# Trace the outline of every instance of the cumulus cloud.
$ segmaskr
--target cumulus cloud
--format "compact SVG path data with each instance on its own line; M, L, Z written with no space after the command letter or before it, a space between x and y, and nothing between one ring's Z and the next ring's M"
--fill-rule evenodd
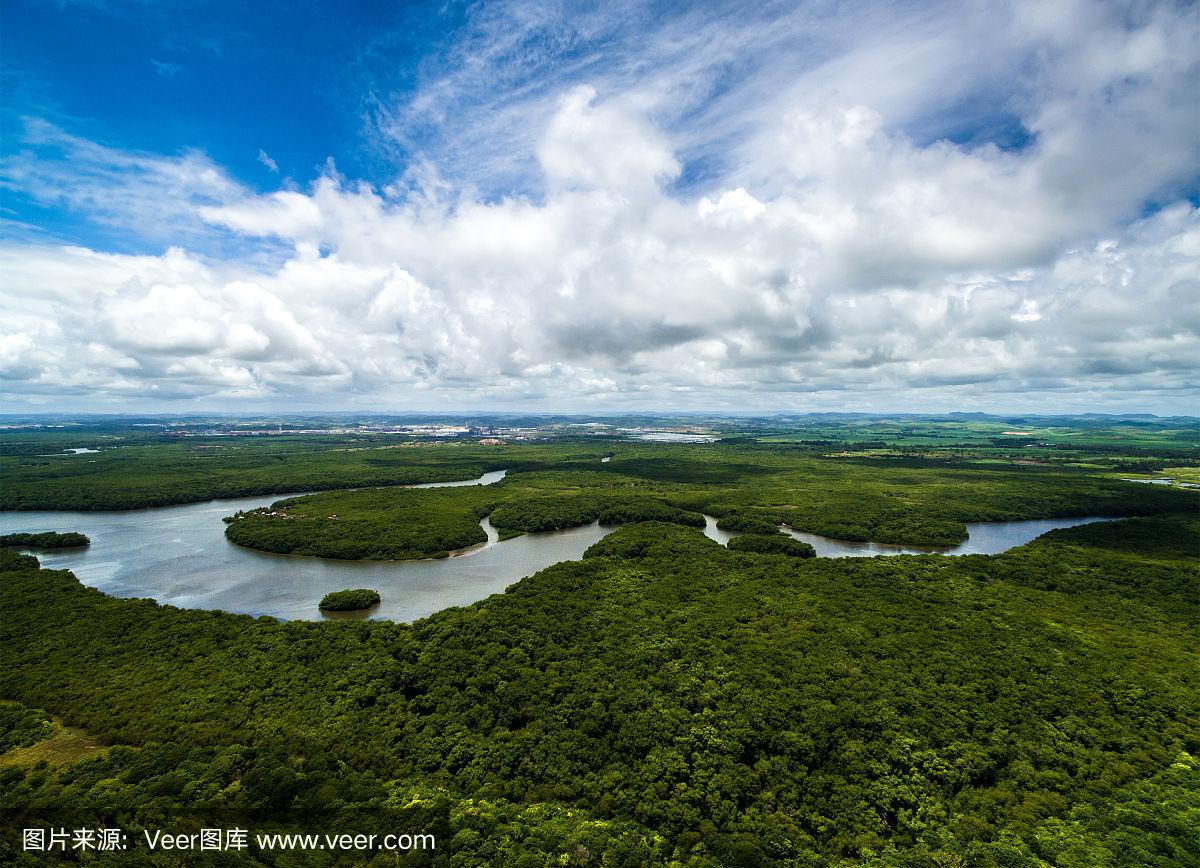
M158 255L129 256L27 240L1 244L0 391L26 402L70 393L123 403L176 399L387 408L461 407L780 409L1125 409L1181 411L1197 396L1195 359L1200 358L1200 213L1183 195L1195 179L1195 141L1184 106L1197 85L1196 22L1167 5L1147 5L1130 17L1091 3L1067 11L1017 3L968 9L939 30L927 15L908 18L890 41L787 17L789 38L808 40L814 56L771 63L717 95L714 70L761 34L767 46L777 39L758 19L709 26L690 15L666 25L688 52L652 39L642 80L624 68L505 101L529 127L515 138L538 178L525 192L482 196L473 177L437 173L381 188L344 178L331 165L307 188L255 193L199 153L168 157L114 151L34 123L35 148L6 164L9 187L154 236L163 221L195 234ZM937 136L936 86L949 104L993 97L999 76L1022 70L1003 105L1029 135L1022 147ZM392 123L429 114L439 94L453 103L475 80L447 75L426 84L424 109L409 101L389 115ZM664 113L663 103L682 94L689 73L707 93L695 117ZM728 165L698 189L688 186L689 164L712 145ZM511 57L520 43L502 21L487 20L494 57ZM956 37L981 33L986 21L1005 37L983 42L974 67ZM738 132L738 140L703 135L698 118ZM245 252L227 256L203 241L236 238ZM709 65L696 65L700 43L713 50ZM498 150L484 146L479 163L491 165Z
M595 106L596 91L585 85L573 89L564 96L537 150L538 157L551 193L570 189L597 190L636 196L654 195L662 183L678 176L681 168L662 135L637 118L609 106Z

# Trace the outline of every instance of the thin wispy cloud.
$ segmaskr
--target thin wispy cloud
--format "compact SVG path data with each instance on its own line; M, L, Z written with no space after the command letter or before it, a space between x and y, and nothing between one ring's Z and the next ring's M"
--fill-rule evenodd
M106 146L36 120L3 164L7 192L146 240L144 256L16 238L2 247L5 325L0 364L10 394L25 402L87 394L89 402L242 401L247 406L485 407L807 409L1185 409L1197 394L1195 358L1200 358L1200 225L1195 128L1200 32L1195 16L1173 5L1046 4L665 6L625 3L590 8L521 2L479 5L391 83L381 73L365 76L360 104L370 107L365 147L393 165L384 183L343 176L334 153L311 182L261 190L197 150L165 155ZM274 175L279 164L259 147L257 161Z
M94 221L123 227L139 234L163 238L199 224L196 208L245 195L245 188L204 154L195 150L178 155L165 155L116 149L70 134L48 122L31 118L25 119L20 151L3 156L0 186L11 194L26 196L46 206L60 204Z
M258 152L258 161L272 173L278 173L279 169L278 165L275 160L270 157L261 147Z
M181 65L169 62L157 60L152 58L150 62L153 66L156 72L161 76L168 77L172 77L176 75L183 69Z

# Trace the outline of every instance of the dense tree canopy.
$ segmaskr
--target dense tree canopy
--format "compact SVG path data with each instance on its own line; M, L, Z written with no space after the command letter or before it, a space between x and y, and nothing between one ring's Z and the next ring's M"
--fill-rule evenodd
M1185 865L1200 861L1194 821L1200 806L1200 678L1197 538L1200 518L1180 514L1059 531L1001 556L796 559L725 550L690 528L668 523L630 524L593 546L583 561L557 565L488 600L407 625L362 622L288 623L113 599L12 553L0 572L0 694L54 712L118 748L66 769L0 768L0 799L10 847L22 825L109 821L133 828L181 818L276 827L428 828L439 834L438 864L741 865L766 864ZM261 853L261 863L288 864L281 853Z
M48 549L80 547L88 546L90 542L89 538L84 534L72 532L65 533L53 532L42 532L40 533L13 533L0 536L0 546L17 547L27 547Z
M564 446L544 446L534 453L541 469L513 469L496 485L424 490L389 487L330 492L282 500L271 507L233 516L226 534L235 543L268 551L340 558L402 559L439 556L486 541L486 533L478 524L485 515L502 535L556 530L595 522L611 526L640 521L658 521L703 528L705 512L717 516L721 530L776 535L781 524L846 540L953 546L967 538L966 521L1102 515L1145 515L1184 510L1196 502L1196 494L1059 469L973 466L951 468L938 464L820 459L752 446L687 447L689 451L633 448L603 464L591 459L584 461Z
M486 471L506 469L521 481L521 497L575 495L576 501L553 502L550 514L510 512L513 531L559 528L593 513L596 497L635 500L660 514L642 516L693 525L696 518L682 513L744 514L805 531L848 540L952 546L967 538L963 522L1096 515L1147 515L1186 510L1195 498L1182 491L1128 483L1088 464L995 458L990 451L972 460L862 451L832 452L806 444L735 442L683 446L586 441L519 445L387 443L374 438L283 437L266 442L214 438L106 449L91 457L0 456L0 509L122 509L250 495L387 486L478 478ZM446 535L437 549L423 529L373 549L368 540L379 528L365 528L360 541L343 525L330 534L340 542L315 544L309 552L294 533L264 534L262 549L343 557L421 557L483 539L458 519L435 531ZM476 501L460 492L461 517L480 505L499 506L499 500ZM345 491L336 491L337 506L346 507ZM682 512L662 515L663 504ZM609 516L620 524L623 507ZM315 520L342 512L330 508Z
M323 610L334 611L353 611L366 609L379 604L381 598L377 590L359 588L361 589L349 589L327 593L320 601L319 608Z
M921 435L872 427L880 442L849 444L834 431L811 443L743 441L682 446L587 440L490 447L345 437L139 443L61 459L25 441L0 449L0 507L100 509L195 501L218 496L323 490L229 517L229 539L271 551L345 558L431 558L486 541L488 520L503 537L597 522L621 526L573 562L555 565L486 600L405 625L370 621L285 622L108 597L28 555L0 547L0 862L42 864L19 850L22 827L108 826L193 831L207 825L290 831L433 832L437 851L377 855L373 864L483 866L1069 866L1200 865L1200 514L1198 493L1126 482L1082 447L1064 464L1044 450L905 453L895 442ZM854 540L933 544L961 542L967 522L1085 515L1138 516L1061 530L998 556L823 559L778 526ZM95 865L231 865L223 856L150 853L92 854ZM358 857L254 850L235 863L289 866L359 864ZM498 485L417 490L395 485L471 478L498 468L510 471ZM59 720L101 741L106 749L64 758ZM724 548L701 534L705 513L741 535Z
M779 522L763 516L747 513L738 513L727 514L718 520L717 527L722 530L749 534L772 535L780 532Z
M771 536L747 534L730 540L727 547L734 551L764 554L779 554L795 557L815 557L816 551L812 545L786 536L778 535Z

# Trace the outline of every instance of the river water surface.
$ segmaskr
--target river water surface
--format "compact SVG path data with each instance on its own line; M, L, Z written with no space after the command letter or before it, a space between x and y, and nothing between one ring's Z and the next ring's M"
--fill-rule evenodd
M179 607L209 609L293 619L317 619L325 616L316 605L325 593L350 587L371 587L381 592L382 604L361 616L407 622L449 607L469 604L501 591L518 580L557 562L579 558L586 548L612 530L595 524L556 532L529 534L496 544L497 535L486 520L481 523L489 536L488 542L452 558L397 562L345 561L259 552L231 544L224 536L223 516L271 504L289 495L276 495L216 500L203 503L124 511L0 512L0 534L30 530L79 531L92 540L89 548L34 552L46 568L72 570L81 582L116 597L147 597ZM499 470L472 481L428 484L413 487L446 487L495 483L506 473Z
M35 552L45 568L72 570L81 582L116 597L148 597L174 606L296 619L322 619L317 603L329 591L365 586L380 591L382 604L356 616L409 622L449 607L467 605L497 593L522 578L558 562L575 559L613 529L595 524L554 532L523 535L500 543L486 518L481 522L489 541L450 558L399 562L356 562L262 553L231 544L224 536L224 516L270 504L289 495L274 495L137 510L101 512L0 512L0 533L56 531L85 533L92 541L90 548ZM1106 519L1087 518L967 524L971 537L960 546L931 548L848 542L788 530L792 536L813 544L820 556L834 557L929 553L962 554L975 553L994 554L1025 543L1049 530ZM413 486L422 488L491 484L502 479L506 471L496 471L474 480ZM707 517L706 535L723 544L735 535L718 530L712 517Z
M1096 522L1114 520L1110 517L1093 516L1076 518L964 523L970 536L963 543L953 546L922 546L846 541L784 528L785 533L797 539L812 544L819 557L869 557L878 555L921 554L935 553L949 555L998 554L1026 543L1051 530Z

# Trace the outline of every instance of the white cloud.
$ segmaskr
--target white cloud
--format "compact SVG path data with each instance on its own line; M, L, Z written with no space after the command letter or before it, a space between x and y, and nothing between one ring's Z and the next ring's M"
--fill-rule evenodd
M255 194L198 153L174 157L119 153L35 124L34 132L65 155L19 154L9 162L11 188L141 232L143 225L185 227L199 242L152 256L121 256L72 247L14 242L0 247L0 390L19 400L70 393L127 403L134 397L396 408L443 406L678 407L745 409L1189 409L1200 350L1200 213L1178 193L1197 174L1186 100L1196 80L1195 22L1165 6L1147 6L1132 24L1090 3L1063 14L1042 4L984 5L952 17L904 12L881 39L884 10L866 12L861 34L838 18L826 29L799 14L782 17L786 40L754 16L712 28L698 12L651 31L641 56L627 43L591 86L571 79L521 92L476 117L496 141L476 148L480 166L495 168L504 148L539 172L529 195L475 196L470 179L433 171L384 190L345 180L331 166L310 187ZM389 119L401 125L441 115L446 134L467 136L448 150L451 169L474 141L448 114L496 63L520 55L530 76L547 63L500 15L480 31L490 47L469 70L432 80ZM987 98L1008 74L1017 82L1003 105L1033 136L1022 149L924 136L942 124L937 105ZM694 155L718 155L728 164L696 193L679 184ZM761 36L753 69L722 92L717 69L750 47ZM504 12L542 31L555 26L551 12L519 4ZM688 81L704 93L694 114L664 108L674 99L690 100ZM202 241L213 236L245 245L238 255L215 254ZM576 28L612 26L583 16ZM812 55L788 53L799 39ZM1156 198L1167 206L1138 216Z
M182 66L174 63L163 61L151 58L151 63L157 74L164 77L171 78L177 75L182 70Z
M96 223L133 230L144 237L172 244L195 239L204 227L196 210L204 205L225 202L247 192L243 186L205 155L192 151L175 156L123 151L105 146L69 134L46 121L26 119L22 150L15 150L0 160L0 189L25 196L44 206L59 206L83 214Z
M268 155L264 150L260 148L257 157L258 161L272 173L278 173L279 169L277 162Z
M566 190L597 190L636 197L654 196L662 184L677 177L681 168L663 137L646 123L611 106L594 104L597 92L587 85L572 89L562 99L537 150L538 158L552 194Z

